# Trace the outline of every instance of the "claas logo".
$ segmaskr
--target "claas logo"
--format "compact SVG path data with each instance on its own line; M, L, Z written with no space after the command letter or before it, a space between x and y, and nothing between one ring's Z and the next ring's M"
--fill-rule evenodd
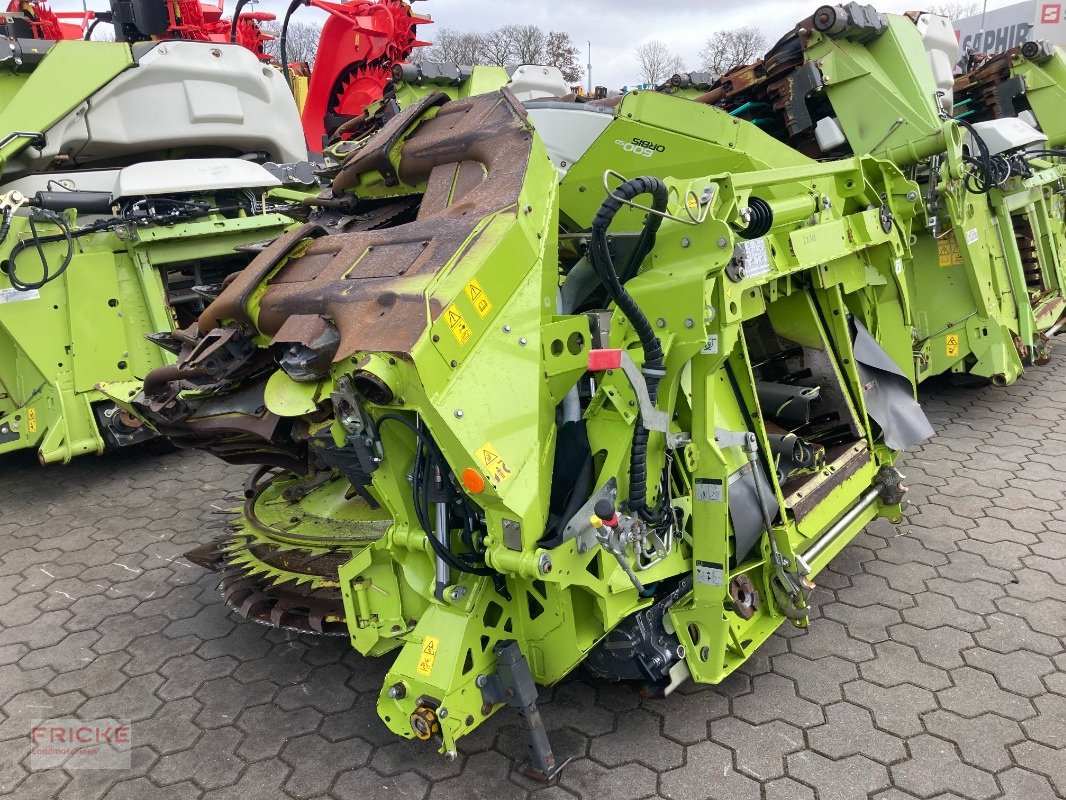
M1061 14L1062 6L1058 4L1044 4L1041 9L1041 24L1058 24L1061 20Z

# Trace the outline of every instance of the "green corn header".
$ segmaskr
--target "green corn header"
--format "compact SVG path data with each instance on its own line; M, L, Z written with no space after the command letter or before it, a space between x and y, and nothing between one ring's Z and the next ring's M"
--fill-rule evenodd
M665 90L588 103L546 95L502 70L403 69L366 135L333 148L343 162L317 203L325 209L266 246L193 320L156 338L177 362L105 388L124 410L173 440L255 468L226 533L188 557L220 572L224 598L246 618L298 631L345 635L362 655L392 658L377 705L389 729L455 754L458 740L504 706L520 712L530 755L529 774L550 779L566 761L549 746L536 708L536 684L553 684L576 668L662 696L686 679L715 684L739 667L782 622L804 627L817 574L874 517L899 520L905 487L893 465L900 451L933 434L914 398L916 383L936 374L962 374L1006 384L1046 358L1063 310L1063 165L1046 99L1064 86L1052 68L1062 56L1011 55L995 74L953 76L958 46L943 19L928 15L890 16L853 4L821 7L759 61L714 80L679 75ZM1025 72L1006 122L977 102Z

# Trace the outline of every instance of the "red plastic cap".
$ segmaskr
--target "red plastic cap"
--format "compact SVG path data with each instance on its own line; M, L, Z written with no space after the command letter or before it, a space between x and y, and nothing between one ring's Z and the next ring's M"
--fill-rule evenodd
M590 350L588 356L588 367L589 371L596 372L621 368L622 356L622 349L599 349L597 350Z

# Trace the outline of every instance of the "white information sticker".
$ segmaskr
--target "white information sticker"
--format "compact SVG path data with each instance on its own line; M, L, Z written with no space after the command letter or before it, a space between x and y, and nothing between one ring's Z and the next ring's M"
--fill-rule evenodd
M724 582L724 572L723 565L718 563L702 561L696 561L696 579L698 583L706 585L716 586L721 587Z
M764 238L740 242L739 247L745 270L744 277L749 278L761 276L770 272L770 262L767 244Z
M38 290L23 291L13 288L0 289L0 304L38 299L40 295Z

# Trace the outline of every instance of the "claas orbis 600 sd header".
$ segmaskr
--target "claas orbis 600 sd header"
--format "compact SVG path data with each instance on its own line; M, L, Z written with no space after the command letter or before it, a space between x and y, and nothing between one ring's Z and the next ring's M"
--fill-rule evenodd
M552 753L538 717L535 684L554 684L583 663L596 675L666 694L686 678L715 684L743 663L783 621L805 627L816 574L871 518L899 518L904 489L893 465L900 450L932 434L914 398L907 274L911 221L922 211L916 184L889 162L860 156L819 163L717 108L650 92L631 93L613 108L548 99L521 101L505 89L454 101L430 90L353 148L324 195L329 207L264 249L188 327L157 339L179 359L137 383L110 385L107 391L173 441L256 467L226 534L189 557L221 571L225 598L244 616L283 628L347 635L360 653L394 659L379 696L379 715L399 736L435 741L443 754L500 707L520 711L534 775L550 778L566 760ZM624 144L654 141L657 158Z

